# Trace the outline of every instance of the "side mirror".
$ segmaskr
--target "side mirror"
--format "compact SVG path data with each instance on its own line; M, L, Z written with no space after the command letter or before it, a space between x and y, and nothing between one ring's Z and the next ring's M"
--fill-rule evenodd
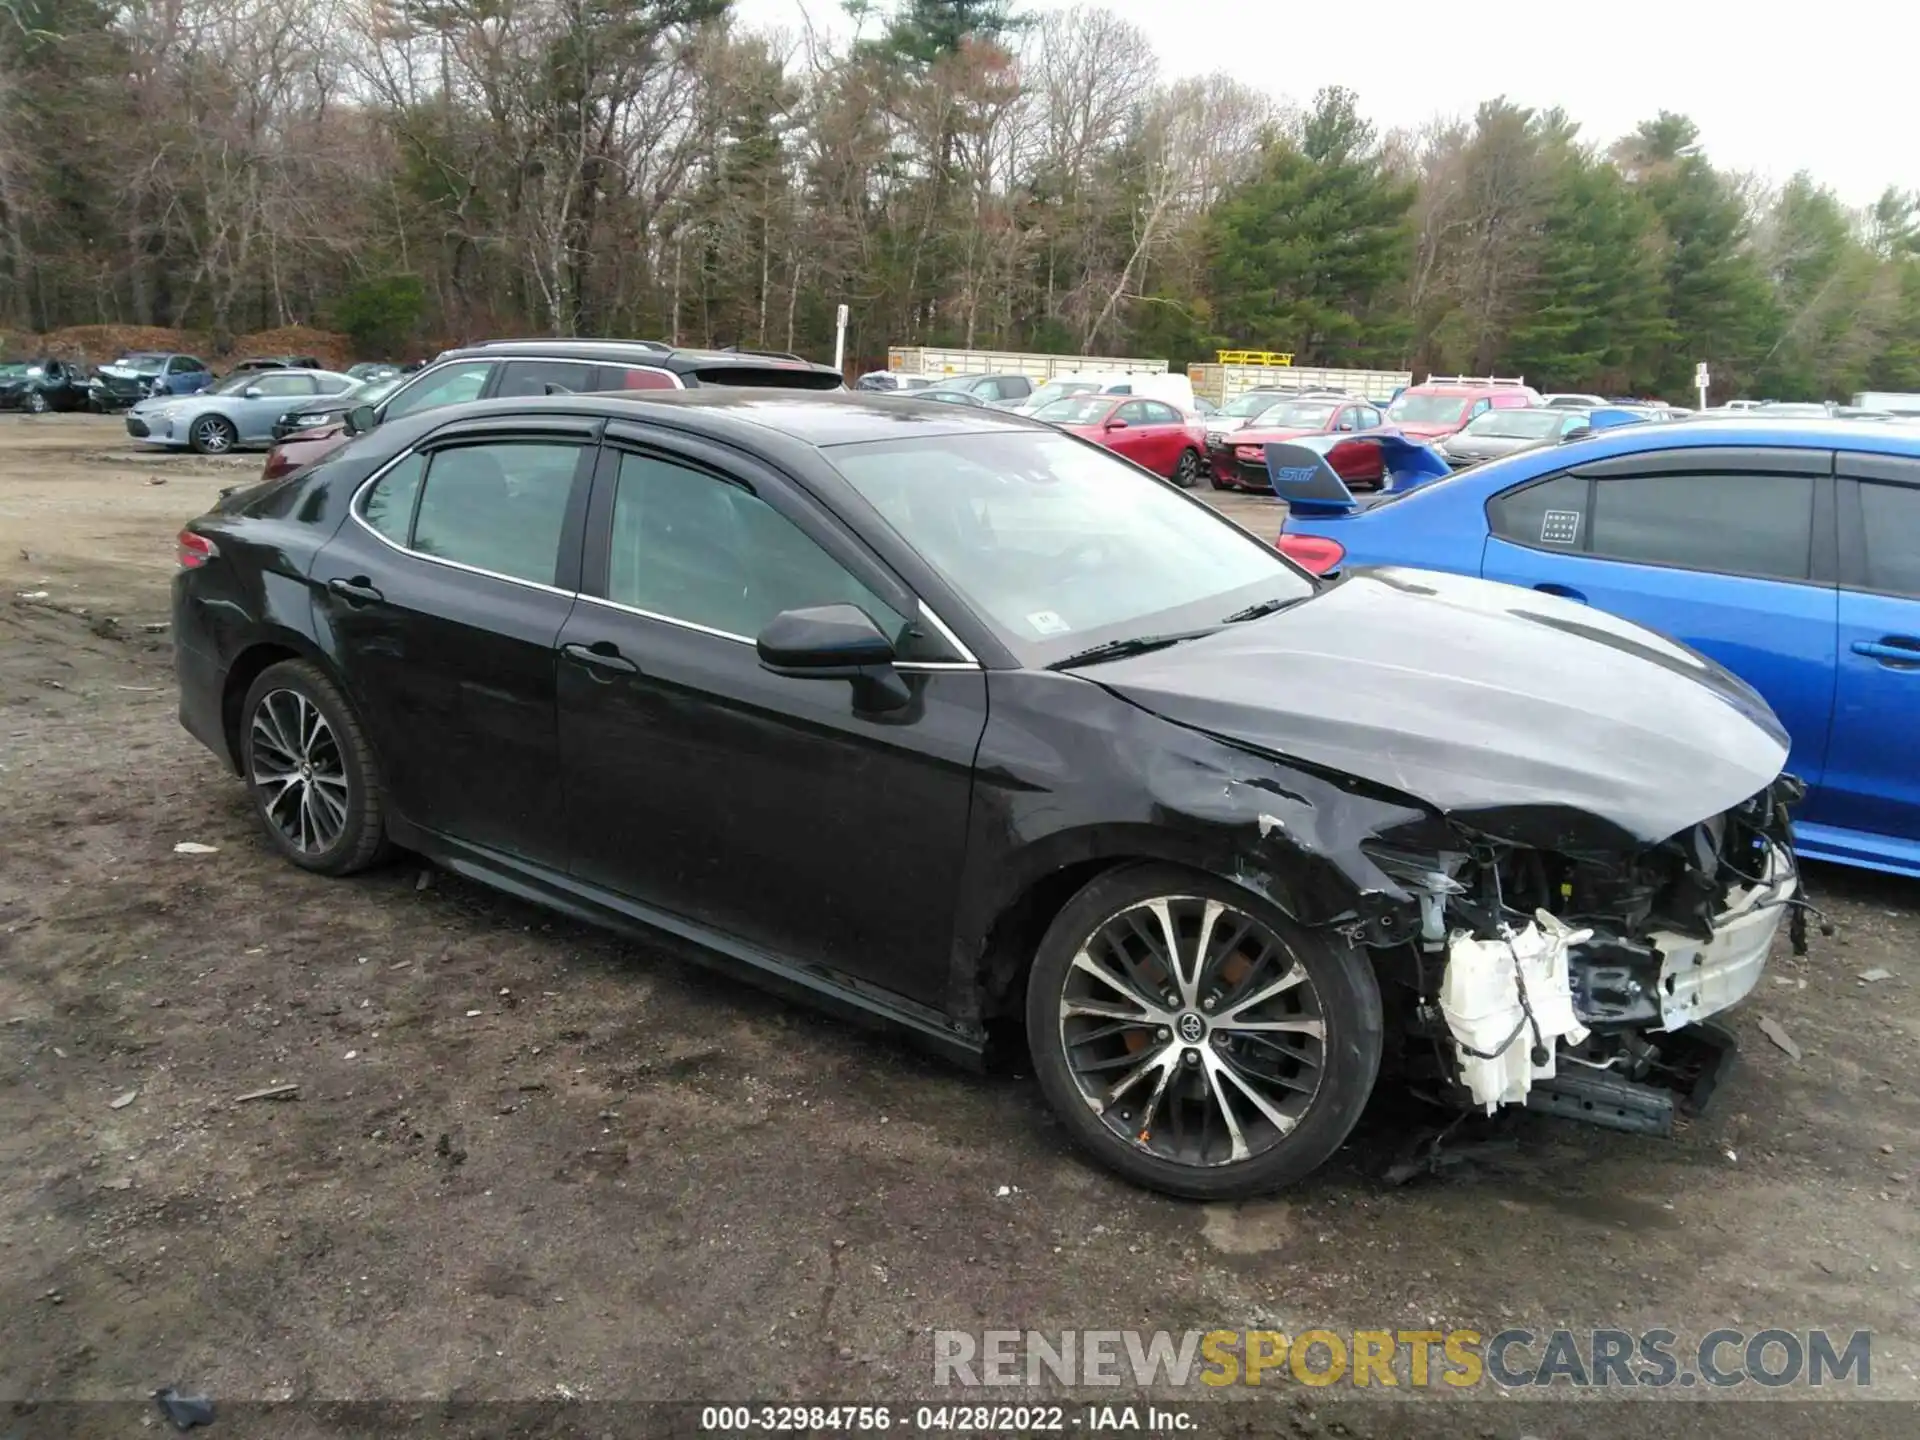
M1129 428L1129 423L1125 420L1116 418L1112 418L1106 422L1104 428L1109 431Z
M242 398L249 400L260 399L263 393L259 387L255 386L249 386L242 391Z
M345 429L349 435L359 435L377 427L378 421L374 407L366 404L350 410L345 417Z
M890 710L904 707L912 698L906 685L893 668L894 646L869 616L855 605L841 603L790 610L776 615L757 637L756 648L762 667L775 674L802 679L845 679L853 682L856 708L867 710Z
M1592 426L1582 425L1564 433L1561 438L1563 443L1585 438L1592 434Z

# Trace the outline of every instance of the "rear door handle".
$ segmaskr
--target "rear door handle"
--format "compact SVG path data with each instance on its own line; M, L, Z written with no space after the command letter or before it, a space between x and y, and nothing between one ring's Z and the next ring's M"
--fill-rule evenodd
M1877 659L1894 667L1920 669L1920 638L1896 635L1883 637L1880 641L1854 641L1851 647L1853 653Z
M350 579L335 578L327 582L328 591L353 603L374 603L383 600L382 592L365 576L356 576Z
M607 641L599 641L590 645L572 642L561 645L561 651L567 658L590 668L606 672L632 675L640 673L638 665L620 654L617 646Z
M1538 592L1548 594L1583 604L1589 603L1584 593L1574 588L1549 582L1541 582L1532 587Z

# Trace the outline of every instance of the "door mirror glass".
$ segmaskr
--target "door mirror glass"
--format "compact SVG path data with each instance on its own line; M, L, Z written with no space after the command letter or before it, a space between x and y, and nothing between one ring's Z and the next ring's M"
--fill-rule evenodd
M249 386L244 389L242 393L242 399L253 400L261 398L263 393L261 389L257 386Z
M359 435L377 427L378 421L374 407L369 405L361 405L348 412L345 418L345 427L349 435Z
M1116 430L1128 428L1128 421L1117 418L1112 418L1107 421L1104 428L1108 430Z
M848 678L870 668L891 665L895 647L869 616L854 604L840 603L783 611L768 623L757 638L756 648L762 664L776 673L823 678Z

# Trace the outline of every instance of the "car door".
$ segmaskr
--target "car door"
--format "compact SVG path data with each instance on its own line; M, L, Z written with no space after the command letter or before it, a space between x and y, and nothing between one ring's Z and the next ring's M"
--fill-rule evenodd
M1131 458L1164 477L1172 472L1184 438L1176 413L1162 403L1144 399L1135 399L1121 406L1119 416L1128 421L1134 448Z
M598 422L585 417L505 417L457 423L391 465L357 496L349 519L317 557L309 573L320 632L362 714L394 807L407 821L438 834L560 869L566 864L564 812L556 730L556 645L577 589L580 539Z
M843 528L782 476L733 452L637 425L612 423L594 490L582 601L562 632L558 712L575 876L654 910L722 932L758 951L821 966L932 1006L943 1005L971 787L971 765L986 718L985 673L920 617L914 597ZM781 677L761 668L753 639L782 610L843 601L859 605L898 642L912 702L881 715L858 710L848 681Z
M1792 738L1791 768L1812 786L1820 785L1828 751L1834 679L1837 602L1830 451L1731 447L1675 450L1619 457L1511 488L1490 499L1482 571L1486 578L1518 584L1596 606L1683 641L1742 677L1767 700Z
M312 376L281 371L262 371L253 375L243 390L226 399L225 411L234 422L242 442L261 443L271 441L273 424L290 408L317 393Z
M1920 841L1920 692L1920 458L1842 453L1838 458L1840 543L1836 688L1828 767L1820 792L1803 807L1805 820L1912 842Z

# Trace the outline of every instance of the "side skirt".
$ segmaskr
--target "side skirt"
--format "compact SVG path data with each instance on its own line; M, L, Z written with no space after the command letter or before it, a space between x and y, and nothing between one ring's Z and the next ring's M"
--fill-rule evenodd
M985 1067L985 1031L957 1026L942 1013L820 967L798 964L737 938L540 865L421 829L395 818L388 825L393 843L428 857L450 871L513 896L652 943L668 942L677 953L696 963L744 979L765 990L828 1011L866 1028L901 1031L916 1043L965 1068L978 1071Z

